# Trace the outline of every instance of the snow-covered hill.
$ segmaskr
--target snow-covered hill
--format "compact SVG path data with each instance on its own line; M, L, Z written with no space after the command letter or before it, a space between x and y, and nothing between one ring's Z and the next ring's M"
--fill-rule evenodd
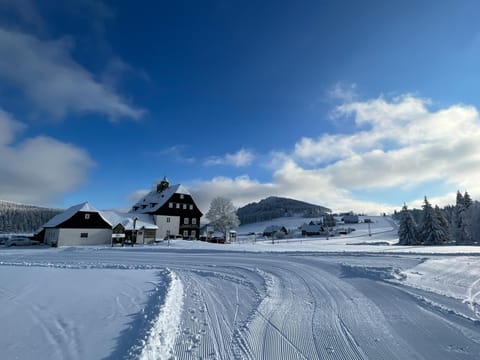
M261 200L261 201L248 204L238 209L237 214L242 224L245 224L268 220L289 215L299 214L305 216L320 216L325 213L330 212L328 208L293 199L272 196Z

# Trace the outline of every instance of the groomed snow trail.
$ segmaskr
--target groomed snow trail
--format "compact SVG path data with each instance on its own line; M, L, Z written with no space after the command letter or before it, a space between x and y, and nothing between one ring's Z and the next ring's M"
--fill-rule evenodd
M172 358L175 340L179 332L180 321L183 308L183 297L184 295L182 283L175 273L171 271L170 276L170 283L164 304L161 309L160 312L148 334L148 337L140 355L138 360L166 360Z
M170 268L170 283L139 359L256 359L379 359L460 359L471 360L480 358L480 329L476 322L457 314L463 306L471 312L461 301L403 286L401 280L391 284L392 277L416 266L423 261L422 257L413 255L303 254L242 253L176 250L158 248L51 251L26 253L22 256L0 258L5 265L28 266L55 268L87 268L122 269L126 272L157 270L164 273ZM11 358L29 358L17 353L8 353ZM15 350L21 352L21 347L9 347Z

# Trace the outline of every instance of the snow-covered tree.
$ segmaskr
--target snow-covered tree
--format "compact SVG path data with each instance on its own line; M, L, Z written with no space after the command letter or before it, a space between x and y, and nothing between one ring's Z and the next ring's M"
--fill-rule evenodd
M471 198L467 191L465 191L465 193L463 197L463 204L466 210L467 209L473 204L471 203L473 203Z
M444 228L439 219L434 209L428 201L426 195L424 199L423 212L423 216L422 221L420 225L419 237L422 243L426 245L435 245L442 244L446 241L448 229Z
M209 220L212 226L219 231L223 232L226 237L229 230L239 225L240 222L236 214L236 210L231 200L221 197L215 197L211 202L209 211L206 214L206 216Z
M474 201L469 207L469 208L465 210L464 217L465 231L469 240L469 244L480 244L480 202Z
M439 244L443 244L449 242L450 239L449 234L449 225L448 221L445 216L443 211L436 205L434 211L435 209L435 213L436 219L439 225L439 237L438 241Z
M470 197L466 191L465 193L467 200L458 190L457 192L456 203L454 211L453 224L453 228L451 232L453 235L454 239L457 244L467 244L471 242L471 239L468 234L466 230L465 217L466 205L470 208L472 201Z
M416 245L418 241L418 237L417 228L414 220L410 212L407 207L405 203L400 214L400 222L398 231L399 239L399 245Z

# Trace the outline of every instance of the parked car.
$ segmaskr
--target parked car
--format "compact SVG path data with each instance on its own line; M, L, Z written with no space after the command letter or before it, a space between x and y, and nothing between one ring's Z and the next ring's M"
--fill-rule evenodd
M225 242L225 238L220 236L214 236L216 237L211 237L213 238L208 239L208 242L215 243L219 243L224 244Z
M0 236L0 245L1 245L5 244L6 240L7 242L9 238L8 236Z
M37 241L31 240L30 238L26 237L17 236L11 238L5 242L5 245L10 247L11 246L24 246L37 245L40 243Z

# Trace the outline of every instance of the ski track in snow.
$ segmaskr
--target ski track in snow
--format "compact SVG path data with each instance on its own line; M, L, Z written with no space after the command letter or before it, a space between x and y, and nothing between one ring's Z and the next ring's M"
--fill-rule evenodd
M170 273L171 280L164 304L161 309L155 321L153 326L149 332L148 337L140 355L138 360L166 360L172 358L173 352L173 347L176 338L179 332L180 320L183 308L183 300L184 292L182 283L175 273Z
M198 251L171 252L144 248L119 251L115 249L32 252L13 257L0 255L0 264L19 270L37 267L48 268L52 271L76 271L85 272L90 270L127 272L160 269L169 274L168 288L156 309L146 337L138 335L142 348L136 352L138 360L155 359L177 360L204 359L363 359L478 359L480 352L480 332L473 311L462 317L462 306L468 310L468 305L457 299L404 286L404 275L410 269L422 269L423 257L412 255L366 255L264 254ZM78 325L66 317L50 312L25 298L35 298L35 289L23 289L22 298L0 284L0 299L25 308L24 318L37 326L46 342L43 351L50 349L58 357L81 358L82 347L85 342L76 330ZM139 298L139 294L130 294L140 289L124 287L114 298L114 306L96 326L125 312L123 300ZM7 347L7 358L33 358L22 354L22 346Z

